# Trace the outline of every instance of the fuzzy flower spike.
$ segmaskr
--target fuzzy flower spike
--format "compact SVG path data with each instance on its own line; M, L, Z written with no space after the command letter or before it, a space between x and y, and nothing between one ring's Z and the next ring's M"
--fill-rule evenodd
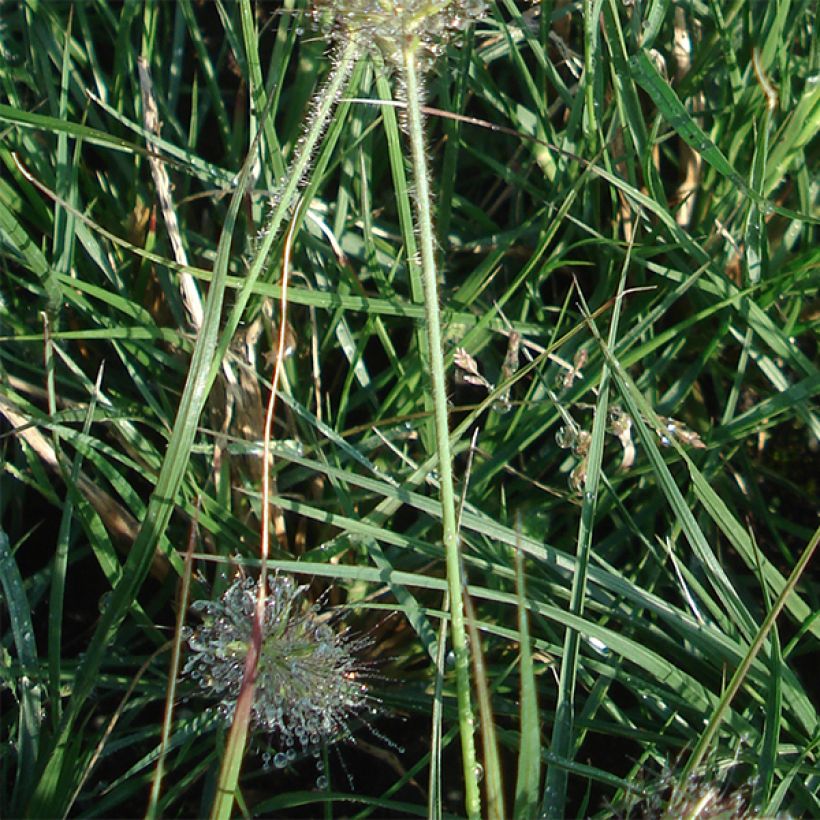
M360 677L363 667L355 655L372 643L368 637L351 638L348 632L338 632L318 615L318 605L308 605L304 597L306 586L298 586L291 578L277 574L268 577L268 593L265 604L262 643L258 665L252 710L252 724L256 731L270 736L271 747L276 750L272 760L276 767L283 768L301 752L316 751L322 744L336 741L350 735L349 721L368 707L372 699ZM228 721L232 720L242 683L245 658L252 640L253 617L258 591L256 579L248 578L234 582L218 601L195 601L191 607L203 614L204 623L187 635L191 653L184 670L200 687L219 699L219 712Z
M443 50L451 36L482 16L486 7L484 0L317 0L314 9L316 20L330 20L330 28L337 42L352 37L364 48L376 47L388 64L401 65L403 53L408 47L423 58L427 68Z

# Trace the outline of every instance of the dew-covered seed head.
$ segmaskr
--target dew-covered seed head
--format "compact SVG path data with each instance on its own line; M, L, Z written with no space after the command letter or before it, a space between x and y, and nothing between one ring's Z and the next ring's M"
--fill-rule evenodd
M361 678L367 667L356 656L371 644L370 638L355 638L346 630L339 631L320 617L303 596L307 587L296 585L292 579L277 574L268 577L269 589L265 604L262 645L258 662L251 721L255 730L271 736L272 745L285 752L297 745L304 751L349 734L348 721L369 707L372 698ZM232 719L243 678L245 657L251 642L258 582L249 578L235 582L218 601L197 601L191 607L203 614L203 624L189 634L188 643L191 652L184 669L184 673L221 701L218 710L228 720ZM275 765L282 764L285 759L277 755L272 758Z

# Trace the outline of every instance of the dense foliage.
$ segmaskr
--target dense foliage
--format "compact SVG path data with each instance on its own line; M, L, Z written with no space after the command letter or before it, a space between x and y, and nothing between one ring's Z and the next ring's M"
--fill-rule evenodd
M484 816L820 815L816 659L820 589L809 562L816 544L818 413L817 125L820 120L820 56L812 1L699 2L656 0L470 4L347 0L199 3L8 0L0 5L0 604L2 816L206 816L213 805L247 649L260 543L263 417L280 336L283 268L290 272L278 409L272 436L269 622L248 751L237 759L237 810L268 816L464 814L475 791ZM436 393L436 366L445 372L449 428ZM474 728L476 762L461 741Z

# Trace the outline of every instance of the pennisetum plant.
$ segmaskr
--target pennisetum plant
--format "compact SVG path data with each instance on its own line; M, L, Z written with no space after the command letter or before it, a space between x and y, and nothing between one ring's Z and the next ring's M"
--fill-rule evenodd
M1 815L43 817L128 813L161 755L148 815L198 813L192 801L214 795L212 722L188 708L173 720L173 674L160 727L157 703L171 587L184 568L182 600L205 598L187 636L189 665L243 735L220 757L235 764L219 787L221 817L249 810L232 794L250 730L254 749L271 737L271 765L344 736L367 719L360 639L320 612L271 560L223 597L192 579L194 537L184 567L172 547L199 497L203 524L221 556L247 552L246 505L228 494L258 475L235 457L249 445L202 425L209 394L252 299L261 302L314 196L333 218L331 254L309 241L302 250L307 287L279 290L305 304L295 336L313 341L311 370L293 361L286 435L309 441L307 453L282 446L281 507L315 522L299 570L396 591L397 604L363 603L402 610L418 636L394 659L408 685L383 697L410 712L433 702L428 812L443 815L442 753L461 728L469 809L485 816L537 817L546 801L552 815L623 812L623 816L728 816L739 783L748 815L819 816L816 703L810 658L819 638L815 587L805 570L818 543L809 455L819 435L813 275L817 262L810 137L820 118L816 23L807 3L770 3L752 28L743 3L501 3L478 61L469 49L441 90L460 111L467 95L494 121L474 141L448 127L437 208L429 201L421 101L425 76L448 37L481 10L439 0L289 0L283 3L13 3L0 1L0 473ZM149 155L176 176L176 228L205 296L200 330L192 341L174 282L182 271L155 219L143 145L150 130ZM489 742L475 751L485 768L478 808L470 695L479 736L498 720L498 740L518 764L514 811L492 800ZM289 787L280 776L244 776L260 816L311 799L329 815L345 797L335 788L311 797ZM447 438L443 369L452 360L486 392L477 404L461 406ZM464 569L458 566L448 445L480 460L459 513ZM314 3L333 55L316 83L316 44L302 43L288 11ZM388 157L377 156L376 124L346 117L374 75L379 100L404 100L382 114ZM425 754L385 790L369 775L362 813L387 809L427 762ZM142 126L136 72L140 56L153 71L161 128ZM463 350L442 358L435 291L445 277L453 295L443 319ZM467 571L476 632L464 642L461 618ZM450 599L459 654L460 728L451 660ZM433 257L431 217L460 255ZM414 363L400 357L410 317L417 317ZM499 371L501 333L521 346ZM311 682L324 655L330 681L324 696ZM621 331L607 339L602 322L618 309ZM257 204L261 187L274 192L261 222ZM466 671L484 642L487 670ZM328 293L328 270L340 271L339 294ZM592 333L585 363L576 338ZM99 357L106 357L105 379L93 381ZM651 765L665 768L659 780L640 774ZM479 427L481 449L462 438ZM179 667L180 623L170 669ZM441 732L445 705L454 725Z
M432 389L435 441L438 457L439 491L442 514L442 535L446 562L457 692L467 816L477 817L481 811L474 738L474 721L470 695L469 658L462 594L462 574L459 554L456 509L449 435L449 424L432 211L423 111L424 75L451 35L480 17L486 8L480 0L324 0L336 25L335 30L340 39L349 38L377 49L384 61L396 71L405 108L409 155L415 193L415 229L419 250L424 299L429 375Z

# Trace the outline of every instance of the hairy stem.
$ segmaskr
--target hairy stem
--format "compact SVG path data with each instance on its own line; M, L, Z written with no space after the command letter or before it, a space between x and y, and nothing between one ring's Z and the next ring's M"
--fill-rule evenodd
M356 39L352 38L335 53L332 71L311 104L311 113L303 136L278 194L272 215L265 226L263 237L241 288L236 292L234 304L225 323L224 329L210 373L211 383L215 377L228 346L239 324L255 283L268 264L268 259L282 224L291 212L298 198L300 189L310 175L318 146L332 119L336 105L344 94L361 51Z
M429 355L429 370L433 399L436 447L438 452L439 489L442 514L443 539L446 561L457 689L458 707L465 785L465 804L468 817L478 817L480 813L480 798L477 781L474 736L474 722L470 692L469 656L466 637L462 593L462 585L449 433L448 411L442 342L429 182L424 137L421 92L417 66L418 44L414 43L405 47L401 69L405 85L407 121L415 190L416 225L420 253Z

